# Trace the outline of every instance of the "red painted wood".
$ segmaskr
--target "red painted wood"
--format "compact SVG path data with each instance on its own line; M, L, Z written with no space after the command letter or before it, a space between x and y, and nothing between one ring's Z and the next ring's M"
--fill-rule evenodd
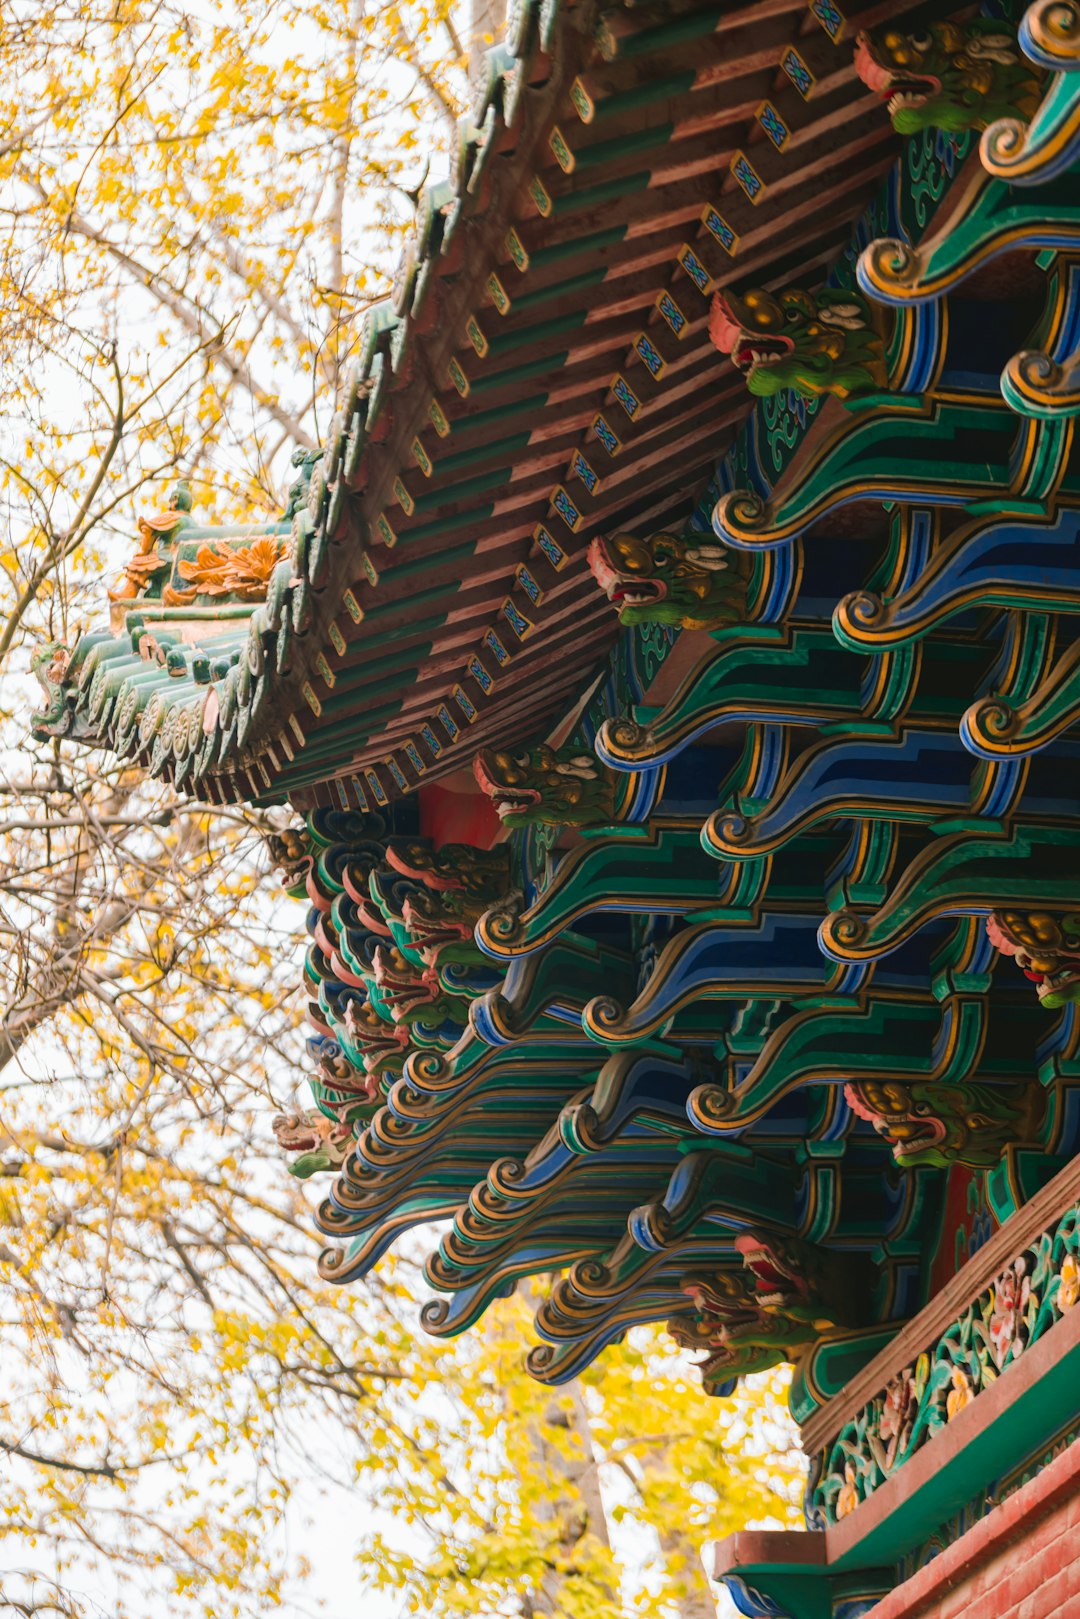
M432 839L437 848L452 842L465 842L481 848L490 848L502 838L501 823L488 797L479 791L470 772L458 772L452 777L422 786L417 793L421 834Z
M877 1603L865 1619L1080 1619L1080 1442L1074 1442L1045 1468L911 1578Z

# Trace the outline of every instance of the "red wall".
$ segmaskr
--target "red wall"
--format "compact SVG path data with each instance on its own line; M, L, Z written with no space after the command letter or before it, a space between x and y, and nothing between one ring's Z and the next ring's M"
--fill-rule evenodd
M1080 1441L1075 1441L1052 1462L916 1574L870 1609L865 1619L1080 1619Z
M427 784L418 790L420 830L423 835L431 838L437 848L452 842L468 842L485 849L492 848L502 833L501 823L490 800L478 788L471 772L458 771L441 782Z

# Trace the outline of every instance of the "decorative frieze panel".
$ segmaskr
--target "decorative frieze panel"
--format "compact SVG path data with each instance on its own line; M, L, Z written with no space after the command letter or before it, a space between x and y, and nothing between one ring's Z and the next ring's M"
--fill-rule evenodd
M909 1363L897 1369L885 1387L844 1425L832 1441L813 1458L806 1499L807 1520L813 1528L845 1518L998 1378L1016 1360L1080 1302L1080 1207L1073 1206L1020 1252L937 1339Z

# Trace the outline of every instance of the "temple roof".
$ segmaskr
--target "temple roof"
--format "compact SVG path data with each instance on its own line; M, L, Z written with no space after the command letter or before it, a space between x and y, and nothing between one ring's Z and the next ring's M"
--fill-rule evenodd
M358 358L293 532L292 552L270 574L266 600L252 606L199 597L191 610L140 593L116 631L84 637L66 670L63 731L140 757L182 787L222 801L289 796L298 804L377 805L458 768L485 742L508 743L543 731L587 687L618 627L583 558L593 532L681 530L751 404L742 376L708 339L709 299L717 284L819 284L896 153L897 138L852 67L854 32L907 9L891 0L842 15L826 0L760 0L732 7L687 0L597 9L546 3L517 9L506 44L488 54L486 81L462 133L451 182L427 190L389 303L367 315ZM163 666L156 683L138 672L149 657Z

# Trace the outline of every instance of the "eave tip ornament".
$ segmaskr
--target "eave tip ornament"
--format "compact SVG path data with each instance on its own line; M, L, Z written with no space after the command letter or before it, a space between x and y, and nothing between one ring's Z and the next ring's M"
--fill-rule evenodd
M32 734L40 740L74 734L77 718L65 684L72 657L71 649L57 641L49 641L32 653L30 668L42 689L44 700L41 708L34 711L31 717Z

